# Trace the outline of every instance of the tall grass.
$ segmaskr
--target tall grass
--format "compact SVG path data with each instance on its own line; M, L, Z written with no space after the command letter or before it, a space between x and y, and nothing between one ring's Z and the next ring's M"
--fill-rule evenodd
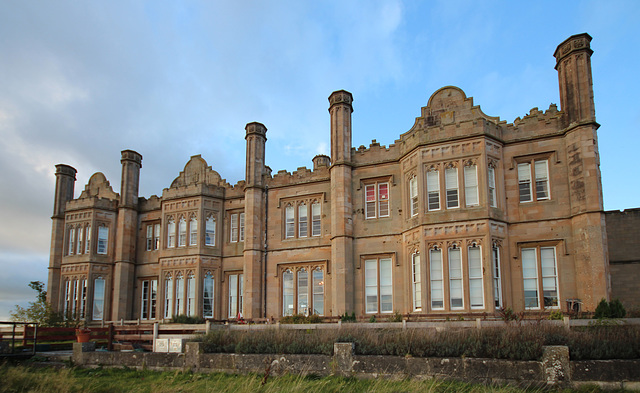
M596 326L568 331L561 327L527 325L485 329L450 329L438 332L434 329L370 329L345 327L341 329L305 330L278 330L274 329L254 331L212 331L203 338L204 351L209 353L310 354L332 355L334 342L354 342L357 355L383 355L429 357L469 357L520 360L540 360L545 345L568 345L572 359L627 359L640 358L640 327L630 326Z
M541 392L543 390L523 389L515 387L487 386L437 380L422 381L414 380L403 380L397 381L380 379L370 380L359 380L352 378L330 377L324 378L295 376L291 375L270 378L263 384L264 379L262 375L231 375L218 373L204 374L185 372L167 372L137 371L130 369L37 369L20 366L16 367L5 365L0 367L0 393L11 392L29 392L40 393L45 392L78 393L83 392L102 393L133 392L137 393L194 392L210 391L247 393L252 392L274 393L279 392L303 392L307 393L336 392L444 392L448 393L461 392L475 393L494 392L504 393ZM578 390L582 392L602 392L598 387L589 387ZM574 390L564 390L569 393Z

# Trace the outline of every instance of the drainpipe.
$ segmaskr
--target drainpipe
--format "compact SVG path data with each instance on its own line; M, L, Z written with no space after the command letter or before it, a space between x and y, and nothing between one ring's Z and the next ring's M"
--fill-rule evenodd
M268 185L265 185L265 201L264 224L264 240L263 263L264 276L263 281L263 317L267 319L267 285L266 287L267 279L267 265L268 243L268 239L267 235L268 231Z

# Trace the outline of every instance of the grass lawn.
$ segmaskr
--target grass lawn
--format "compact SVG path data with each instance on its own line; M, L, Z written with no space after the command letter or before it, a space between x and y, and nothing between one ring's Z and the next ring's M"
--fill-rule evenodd
M137 371L130 369L87 369L73 368L67 369L35 368L24 366L1 365L0 370L0 392L75 392L204 392L303 392L307 393L322 392L459 392L543 392L539 389L526 390L513 387L491 387L453 382L404 380L398 381L380 380L360 380L352 378L328 377L324 378L295 376L269 377L265 382L264 375L231 375L219 373L207 374L184 372L171 372ZM602 392L598 387L586 387L578 390L564 390L564 392Z

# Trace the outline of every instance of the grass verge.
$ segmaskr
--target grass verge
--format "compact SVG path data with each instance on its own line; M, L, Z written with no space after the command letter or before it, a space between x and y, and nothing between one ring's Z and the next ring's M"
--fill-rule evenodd
M261 375L231 375L219 373L207 374L184 372L170 372L138 371L131 369L80 369L74 368L57 370L46 368L33 368L22 366L1 365L0 370L0 393L11 392L45 392L78 393L83 392L102 393L133 392L137 393L192 392L212 391L219 392L275 392L303 392L307 393L324 392L452 392L499 392L503 393L544 392L539 389L524 389L507 386L489 386L434 380L425 381L409 380L394 381L381 379L369 380L360 380L353 378L329 377L304 377L290 375L266 379ZM600 393L601 388L588 386L577 390L566 389L562 392Z

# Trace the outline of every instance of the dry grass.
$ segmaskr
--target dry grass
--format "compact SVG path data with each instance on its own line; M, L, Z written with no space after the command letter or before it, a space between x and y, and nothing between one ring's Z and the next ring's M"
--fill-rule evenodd
M246 332L238 331L213 331L203 338L205 352L214 353L302 354L317 354L332 355L334 342L355 342L355 352L360 355L382 355L428 357L461 357L492 358L518 360L540 360L544 345L568 345L573 360L594 359L631 359L640 358L640 326L598 326L568 331L563 328L540 325L527 325L488 329L450 329L438 332L433 329L376 329L350 328L318 330L266 330Z
M0 367L0 393L11 392L53 392L68 393L91 392L97 393L132 392L138 393L149 392L201 392L205 391L242 393L247 392L303 392L307 393L324 392L449 392L467 392L472 393L497 392L508 393L531 392L543 392L537 389L528 390L506 386L489 386L433 380L427 381L408 380L394 381L378 379L374 380L359 380L352 378L329 377L325 378L293 376L272 377L262 386L263 375L250 375L204 374L185 372L167 372L137 371L129 369L66 369L58 370L5 365ZM574 391L585 392L602 392L598 387L587 387ZM569 393L575 390L564 390Z

